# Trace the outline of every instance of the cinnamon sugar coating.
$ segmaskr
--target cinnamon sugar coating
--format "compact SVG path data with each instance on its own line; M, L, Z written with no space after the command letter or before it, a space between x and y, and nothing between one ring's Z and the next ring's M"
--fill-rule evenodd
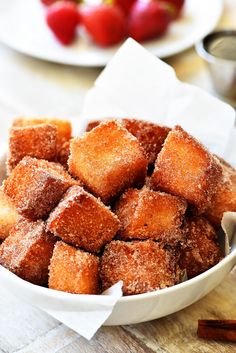
M68 169L68 161L70 153L70 141L65 141L58 153L57 158L57 162L61 164L62 164L65 169Z
M163 147L156 160L154 173L151 178L151 184L154 189L166 191L167 192L184 198L197 209L198 213L203 213L209 205L217 189L222 178L222 167L215 157L208 152L200 143L181 128L181 127L177 126L168 134Z
M149 239L156 240L165 244L170 244L183 241L185 240L185 235L181 228L185 212L188 204L181 198L164 193L150 190L146 187L140 190L134 189L130 189L124 193L116 204L115 208L115 212L121 222L121 230L119 234L120 238L125 240L134 239Z
M220 228L223 215L226 211L236 212L236 170L231 166L224 161L221 160L221 164L223 169L223 178L219 186L215 195L214 195L209 208L206 210L205 215L216 228Z
M19 119L15 119L13 123L13 127L21 127L32 126L40 124L49 124L55 126L57 130L57 152L61 149L64 142L70 140L72 132L72 130L71 123L67 120L52 118L38 118L40 119L34 118L17 118Z
M123 124L126 129L133 135L137 138L144 150L146 154L149 164L153 164L155 161L159 152L161 151L163 144L167 136L171 129L167 127L158 125L153 123L141 120L131 119L123 119Z
M181 255L179 264L182 269L186 269L188 278L191 278L207 270L218 263L222 257L221 251L218 243L217 242L216 233L212 225L203 217L195 217L187 219L185 228L187 240L186 245L183 247Z
M12 228L18 221L21 218L19 214L18 214L14 205L10 198L6 195L4 194L3 189L1 186L0 191L0 240L3 240L9 236L10 231Z
M56 243L49 268L49 288L76 294L99 294L99 259L97 256L90 254L59 241Z
M123 295L131 295L144 293L154 291L163 288L171 286L179 282L180 272L175 257L175 252L170 249L165 249L159 244L150 240L144 241L134 241L130 242L118 241L113 241L106 246L101 261L101 277L103 289L106 289L121 280L123 281Z
M34 220L47 217L49 213L58 203L67 189L71 186L77 184L64 169L61 165L53 162L50 162L29 157L25 157L15 168L12 173L4 182L3 187L4 191L12 200L20 214L29 219Z
M134 136L136 137L143 148L146 154L149 164L153 164L155 161L158 154L159 153L166 138L171 129L167 127L158 125L147 121L134 119L122 119L121 122L124 127ZM89 122L87 126L86 131L90 131L102 122L98 120Z
M25 156L29 156L34 157L39 159L43 159L51 161L56 159L57 149L56 151L57 135L57 129L55 126L48 124L39 124L39 125L20 127L13 127L10 129L9 144L8 172L11 172L14 168Z
M42 285L46 285L48 280L48 268L56 239L51 235L45 231L45 225L43 221L30 222L25 219L21 219L12 229L9 236L0 246L0 264L23 279L35 284Z
M79 178L92 193L101 198L103 202L108 203L121 193L127 188L137 185L143 184L145 179L147 167L147 162L142 149L137 139L132 135L117 121L110 121L104 122L90 132L85 134L81 137L72 140L70 148L71 152L69 160L69 169L72 175Z
M92 252L99 252L101 248L115 236L120 227L120 223L117 217L99 200L79 186L72 186L67 192L64 197L58 205L53 211L50 216L47 223L47 229L66 242Z

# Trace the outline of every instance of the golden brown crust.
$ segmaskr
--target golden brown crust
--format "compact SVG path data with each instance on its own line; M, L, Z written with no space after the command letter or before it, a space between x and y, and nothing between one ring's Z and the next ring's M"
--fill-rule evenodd
M166 138L171 129L167 127L158 125L147 121L134 119L121 119L122 124L132 135L136 137L143 148L147 157L149 164L153 164L155 161L158 154L159 153ZM96 120L88 123L86 130L88 132L90 131L102 122L98 120Z
M81 137L72 140L71 145L71 152L69 160L69 169L72 175L80 179L92 193L101 198L103 202L108 203L121 193L127 188L137 185L143 184L145 179L147 167L147 162L142 149L137 139L130 134L118 121L108 121L102 123L90 132L85 134Z
M41 159L52 161L56 159L57 149L57 129L55 126L48 124L40 124L38 125L22 127L13 127L10 129L9 146L8 171L12 171L17 164L26 156L29 156Z
M214 195L209 208L206 210L205 215L216 228L220 228L222 219L224 212L228 211L232 212L236 212L236 170L226 162L221 160L223 171L223 178L219 186L215 195Z
M150 240L142 241L136 241L129 242L119 241L113 241L106 246L101 262L101 276L103 289L106 289L121 280L123 281L123 295L131 295L144 293L171 286L178 283L180 273L175 258L174 253L170 250L165 249L155 242Z
M187 206L186 202L178 197L170 195L165 193L152 191L145 187L141 190L133 189L129 189L120 199L116 204L115 211L121 222L120 238L124 240L135 239L149 239L156 240L165 244L170 244L183 241L185 240L185 234L182 232L181 227Z
M67 141L71 139L72 129L71 124L68 120L64 120L55 118L46 118L42 117L44 118L21 118L15 119L13 123L13 127L21 127L32 126L40 124L49 124L55 126L57 129L57 151L61 151L60 150L65 141Z
M42 285L46 285L48 278L48 268L56 239L45 231L45 226L44 221L30 222L22 218L12 229L8 238L0 245L0 264L2 265L20 277L35 284Z
M153 164L162 148L162 147L167 136L171 129L167 127L158 125L153 123L141 120L131 119L122 119L123 126L133 135L137 138L144 150L146 154L149 164Z
M99 294L99 258L96 256L75 248L60 241L56 243L50 265L49 270L49 288L57 290L62 291L68 292L76 294Z
M217 242L216 233L212 225L203 217L194 217L187 219L185 229L187 240L185 247L183 247L179 262L182 269L186 269L188 278L191 278L207 270L216 264L221 260L222 256L220 248Z
M48 230L65 241L79 247L83 248L88 251L95 252L99 252L103 246L115 236L120 227L120 223L117 217L100 201L86 191L82 187L76 186L72 186L67 192L59 204L51 214L48 220L47 225Z
M18 222L21 217L17 212L15 207L13 203L10 198L5 195L3 191L3 188L1 186L0 191L0 240L3 240L7 238L13 226Z
M29 157L25 157L15 168L12 173L4 182L3 187L4 191L11 199L15 205L19 213L25 217L34 220L46 217L49 213L57 204L67 189L71 186L77 184L64 169L60 164L43 160L39 160Z
M216 193L218 185L222 178L222 168L219 162L196 140L180 127L176 126L169 134L157 159L154 172L151 178L151 184L154 189L162 190L167 192L184 198L197 209L198 213L203 213L210 203L214 194Z

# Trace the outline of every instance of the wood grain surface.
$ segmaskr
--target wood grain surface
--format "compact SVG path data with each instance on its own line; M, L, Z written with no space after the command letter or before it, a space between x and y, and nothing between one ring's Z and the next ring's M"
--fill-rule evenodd
M150 322L134 325L119 327L102 327L91 341L87 341L68 328L46 314L18 300L17 297L7 292L0 286L0 353L116 353L225 353L236 353L236 344L231 343L203 341L196 337L198 319L236 319L236 270L233 270L221 285L204 298L191 306L179 312L164 318ZM69 67L44 62L21 55L0 45L0 110L1 118L6 118L6 131L10 120L13 116L21 114L43 114L59 116L77 116L81 110L84 97L87 91L93 84L100 71L99 69L86 69ZM209 91L214 93L205 65L195 52L193 48L166 61L175 68L177 75L183 81L195 84ZM226 0L225 8L220 27L236 27L236 0Z

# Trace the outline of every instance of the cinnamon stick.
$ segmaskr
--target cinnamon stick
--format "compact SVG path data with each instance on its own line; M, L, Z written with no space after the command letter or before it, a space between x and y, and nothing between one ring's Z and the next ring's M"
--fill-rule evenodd
M198 323L198 329L197 334L199 338L201 338L211 340L220 340L231 341L236 342L236 320L199 320Z

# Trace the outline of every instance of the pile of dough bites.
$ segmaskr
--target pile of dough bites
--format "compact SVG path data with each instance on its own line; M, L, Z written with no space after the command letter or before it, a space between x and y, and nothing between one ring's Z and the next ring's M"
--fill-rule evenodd
M88 124L87 131L82 136L72 138L70 122L53 119L20 119L15 120L10 130L7 170L8 175L0 189L0 264L25 280L35 284L66 292L81 294L98 294L122 279L124 296L148 292L175 285L181 281L184 273L191 278L205 271L220 261L223 256L217 241L217 234L223 213L227 211L236 211L236 171L224 161L214 156L178 125L172 129L144 121L132 119L94 121Z

